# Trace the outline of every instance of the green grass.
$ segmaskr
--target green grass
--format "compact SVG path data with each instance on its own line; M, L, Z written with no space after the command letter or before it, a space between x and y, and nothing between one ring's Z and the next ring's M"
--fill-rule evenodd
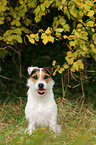
M58 124L61 124L62 126L62 132L60 135L56 135L47 129L43 128L42 129L38 129L30 136L24 133L26 126L24 114L24 110L26 102L26 100L24 99L19 98L18 101L10 100L5 101L3 104L0 104L0 145L96 145L96 111L92 109L92 105L86 107L85 104L81 109L81 106L77 105L75 102L71 103L64 99L62 102L59 100L57 100L58 106Z

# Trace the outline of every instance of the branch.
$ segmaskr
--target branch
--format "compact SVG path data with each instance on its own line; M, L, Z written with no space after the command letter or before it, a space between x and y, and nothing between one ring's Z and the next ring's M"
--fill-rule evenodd
M21 55L17 52L19 51L17 51L11 46L7 46L3 48L0 48L0 50L3 50L9 47L10 48L15 51L18 55Z
M79 39L89 43L94 45L96 49L96 44L93 42L91 42L82 38L79 38ZM90 48L91 48L91 47L90 46Z
M0 75L0 77L1 77L8 80L13 80L13 79Z

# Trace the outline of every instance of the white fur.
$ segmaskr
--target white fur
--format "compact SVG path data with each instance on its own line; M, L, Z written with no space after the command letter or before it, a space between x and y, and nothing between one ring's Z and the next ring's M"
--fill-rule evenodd
M27 85L29 88L28 93L27 91L28 99L25 109L25 114L26 118L28 121L28 128L26 130L29 135L31 135L34 130L39 127L49 127L49 129L54 131L56 133L60 133L61 129L62 128L58 125L57 124L57 107L56 103L54 99L54 96L52 88L53 88L54 82L52 79L47 84L43 79L42 81L41 75L40 73L40 76L40 77L36 83L33 82L32 79L29 78L27 81ZM44 85L44 89L46 89L46 90L45 94L41 95L40 96L36 90L38 89L38 83L43 83ZM33 70L33 67L30 67L30 75ZM41 72L42 68L40 68L40 72Z

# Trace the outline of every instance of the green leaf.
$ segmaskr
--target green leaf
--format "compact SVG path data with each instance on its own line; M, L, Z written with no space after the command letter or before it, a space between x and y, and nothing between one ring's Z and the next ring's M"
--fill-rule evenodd
M75 68L72 66L70 70L73 72L75 72Z
M67 69L69 68L69 65L65 64L67 65L63 65L65 66L62 68Z
M57 71L61 74L64 70L64 68L61 68Z
M66 31L70 31L70 26L68 24L64 24L66 25L63 25L64 30Z
M84 69L84 65L82 61L83 60L77 60L77 63L80 69Z
M74 60L73 56L71 59L70 57L70 65L72 65Z
M75 46L76 42L75 44L75 41L71 41L69 42L70 46Z
M87 16L92 17L94 15L94 11L92 10L90 10L87 15Z
M40 7L42 11L45 11L45 7L44 4L40 4L42 5Z
M4 19L6 19L4 17L0 17L0 25L4 23Z
M22 37L20 35L16 35L16 37L15 37L18 42L21 43L22 43Z
M94 21L88 21L87 24L87 26L93 27L94 25Z
M72 57L72 52L70 51L68 51L67 54L68 57Z
M58 28L54 31L59 32L63 32L65 30L62 28Z
M73 67L77 72L79 70L78 63L76 62L73 63Z
M47 44L48 40L48 38L46 34L43 38L43 41L41 41L45 44Z

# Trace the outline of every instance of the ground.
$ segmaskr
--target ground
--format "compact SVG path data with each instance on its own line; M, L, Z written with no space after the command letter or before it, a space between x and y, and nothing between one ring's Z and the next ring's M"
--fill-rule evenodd
M25 134L24 131L26 127L26 123L25 119L24 110L26 103L26 99L22 98L18 98L15 100L10 100L8 99L3 102L0 106L0 145L96 145L96 110L92 109L93 108L92 104L88 105L89 104L85 105L82 106L76 102L69 101L65 99L57 99L56 101L58 105L58 124L61 124L62 126L62 132L60 135L56 135L51 131L47 130L49 129L42 128L37 130L30 136Z

